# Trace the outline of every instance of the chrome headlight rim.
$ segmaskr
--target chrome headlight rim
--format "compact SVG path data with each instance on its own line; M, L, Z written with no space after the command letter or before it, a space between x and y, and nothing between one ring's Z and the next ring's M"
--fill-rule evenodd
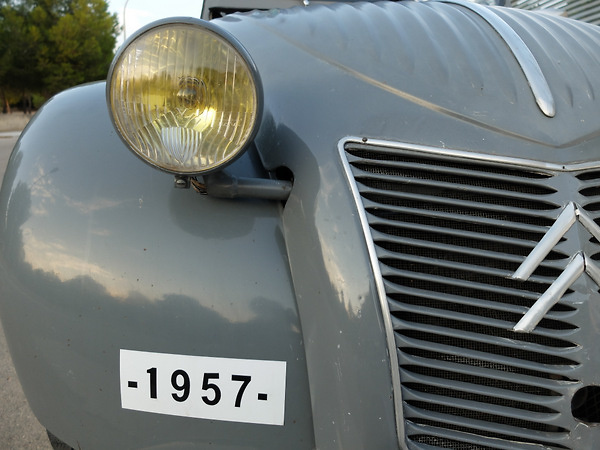
M226 30L210 22L200 19L189 17L171 17L155 21L139 29L128 38L117 51L108 72L106 84L106 98L110 120L118 135L129 150L140 159L151 166L165 172L181 176L193 176L204 175L220 171L231 164L244 154L254 141L262 122L263 108L263 89L261 79L256 64L244 46L240 43L238 39ZM132 45L143 37L160 29L176 28L175 27L185 26L198 29L205 32L212 33L233 49L241 59L248 70L248 74L251 81L254 93L254 121L244 139L242 144L238 146L234 153L221 161L208 167L189 170L183 168L166 167L145 157L136 150L135 145L122 131L114 112L119 106L113 104L113 83L116 71L120 68L123 59Z

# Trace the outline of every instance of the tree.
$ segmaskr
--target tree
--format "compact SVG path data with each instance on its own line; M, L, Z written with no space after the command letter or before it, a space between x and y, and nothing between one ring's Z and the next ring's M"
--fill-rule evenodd
M9 109L10 99L23 95L34 81L35 73L31 70L32 64L36 58L36 39L31 34L25 11L20 5L13 7L5 4L0 10L0 95L2 95L4 112Z
M5 103L9 94L17 92L26 97L35 92L47 97L75 84L104 79L114 54L114 49L119 28L116 15L110 15L106 0L0 0L0 91Z
M105 77L111 62L118 32L118 23L116 17L109 14L107 2L100 0L73 0L69 5L68 13L61 16L48 32L49 46L54 53L49 60L45 60L47 71L44 78L46 86L50 91L55 92L76 84L102 79Z

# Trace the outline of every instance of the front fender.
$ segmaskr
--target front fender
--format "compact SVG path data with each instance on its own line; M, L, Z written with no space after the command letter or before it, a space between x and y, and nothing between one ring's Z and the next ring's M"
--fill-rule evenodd
M312 419L302 336L282 232L280 204L256 200L222 200L201 196L192 190L173 189L173 176L146 166L127 151L111 125L104 101L104 83L74 88L54 98L38 112L15 147L5 175L0 202L2 222L0 233L0 314L17 371L33 411L43 425L69 444L87 448L197 448L227 436L228 442L220 448L294 448L313 448ZM227 358L285 361L287 365L285 424L281 426L198 420L122 409L119 388L119 353L121 349ZM245 156L228 169L240 176L256 176L258 171L251 156Z

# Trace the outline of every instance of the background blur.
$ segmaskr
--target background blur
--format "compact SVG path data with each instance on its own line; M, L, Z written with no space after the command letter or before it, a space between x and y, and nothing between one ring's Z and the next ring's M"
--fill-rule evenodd
M0 105L3 113L9 113L15 108L28 113L36 109L51 96L67 88L87 82L105 79L116 48L123 42L125 35L129 35L142 26L156 19L178 15L200 17L202 6L201 0L29 0L0 0Z

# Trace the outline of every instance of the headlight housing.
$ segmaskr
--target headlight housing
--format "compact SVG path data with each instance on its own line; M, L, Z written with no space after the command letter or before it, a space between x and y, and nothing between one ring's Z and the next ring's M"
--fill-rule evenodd
M252 140L258 127L262 112L262 87L254 64L245 49L230 35L213 24L198 19L186 18L173 18L159 21L149 25L132 36L117 53L109 72L107 83L107 99L112 120L121 137L134 153L148 163L163 170L180 175L197 175L217 170L235 160Z

